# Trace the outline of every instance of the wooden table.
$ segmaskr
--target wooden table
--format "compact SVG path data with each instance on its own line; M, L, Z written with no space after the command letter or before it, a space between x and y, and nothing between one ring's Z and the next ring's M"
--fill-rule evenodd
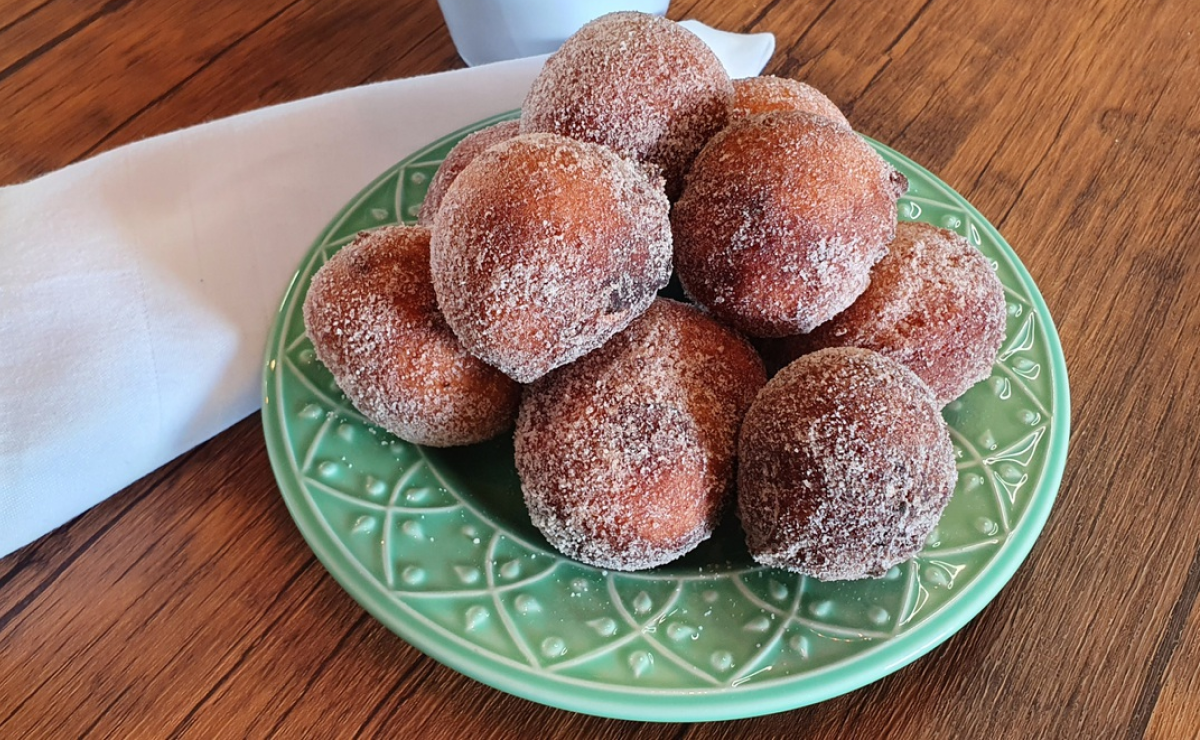
M882 3L847 0L676 0L670 13L735 31L774 31L780 44L767 72L806 79L841 104L856 128L922 162L967 197L1004 233L1038 282L1062 333L1074 401L1070 455L1058 501L1036 549L997 599L961 632L918 662L868 687L813 707L732 723L663 725L607 720L555 710L500 693L437 664L389 633L350 599L316 561L285 510L268 463L259 417L254 415L122 491L76 520L0 561L0 737L156 736L641 737L1165 737L1200 737L1200 413L1200 297L1200 41L1194 3L1168 0L1148 8L1133 0L1002 3L983 0L904 0ZM362 83L460 67L434 0L176 0L7 0L0 9L0 183L20 181L131 141L225 115Z

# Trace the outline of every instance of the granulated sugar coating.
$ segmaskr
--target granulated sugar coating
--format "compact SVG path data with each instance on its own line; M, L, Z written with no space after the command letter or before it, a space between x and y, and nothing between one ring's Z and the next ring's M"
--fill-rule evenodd
M674 560L710 536L732 493L737 433L743 414L766 379L762 362L746 340L691 306L659 298L644 315L599 349L571 365L555 370L526 389L515 433L516 462L531 519L552 545L568 556L593 565L616 570L642 570Z
M713 138L694 162L684 193L672 212L678 274L687 293L721 319L754 337L779 337L808 332L849 306L867 287L870 269L886 252L896 226L896 201L907 188L907 180L887 163L858 135L829 119L800 112L778 112L758 115L734 124Z
M949 432L932 392L910 369L880 354L857 348L830 348L803 357L782 370L760 391L744 421L739 443L738 510L751 553L758 562L827 580L848 580L883 576L891 567L917 554L952 496L957 474Z
M622 155L661 166L666 177L668 193L673 197L680 192L685 171L706 141L725 126L733 93L732 83L719 59L701 39L673 21L643 13L621 12L604 15L584 26L550 56L523 103L521 132L550 132L609 146Z
M730 113L730 124L755 115L778 111L792 111L805 112L825 117L850 129L850 124L836 104L816 88L797 80L767 75L733 80L734 100Z
M434 217L449 186L461 171L478 155L495 144L518 135L519 121L512 120L498 123L470 134L453 147L441 164L431 181L419 212L418 225L431 227L434 221Z
M438 312L429 273L429 230L417 226L396 226L363 233L336 254L314 276L303 306L304 323L319 360L328 367L344 394L365 417L407 441L423 445L444 446L470 444L493 437L511 426L519 403L520 387L500 372L466 353Z
M990 374L1005 334L1006 310L1003 287L989 261L960 235L921 222L901 222L886 257L873 268L870 286L848 309L808 334L774 340L764 340L761 346L771 365L781 366L806 353L831 346L855 346L875 350L910 367L932 390L943 407Z
M642 313L670 277L672 244L667 201L660 178L652 182L638 165L623 159L605 147L551 134L526 134L499 143L474 159L452 183L435 218L431 248L431 273L439 305L448 323L468 351L520 382L527 382L596 348Z

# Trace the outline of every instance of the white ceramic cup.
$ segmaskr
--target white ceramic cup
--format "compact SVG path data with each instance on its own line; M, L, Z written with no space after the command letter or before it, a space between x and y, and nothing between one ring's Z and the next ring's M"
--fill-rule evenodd
M572 34L589 21L604 14L621 10L633 10L660 15L666 14L670 0L438 0L453 42L459 54L468 65L475 66L497 61L553 52Z

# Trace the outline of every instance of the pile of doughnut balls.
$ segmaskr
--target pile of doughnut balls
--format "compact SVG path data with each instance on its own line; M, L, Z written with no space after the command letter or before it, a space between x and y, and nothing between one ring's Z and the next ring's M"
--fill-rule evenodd
M733 501L751 554L758 562L829 581L878 577L918 552L950 499L958 475L942 407L989 375L1003 339L1006 313L1002 287L990 263L960 236L923 223L898 223L896 204L908 182L858 136L832 101L806 84L770 76L733 80L701 39L667 19L625 11L601 17L580 30L549 58L525 99L520 118L469 135L448 156L433 180L417 224L367 231L329 259L312 280L303 308L307 335L348 399L369 419L411 443L437 446L466 445L514 430L515 462L531 521L562 554L604 569L638 571L673 561L708 538ZM674 271L691 303L657 297Z

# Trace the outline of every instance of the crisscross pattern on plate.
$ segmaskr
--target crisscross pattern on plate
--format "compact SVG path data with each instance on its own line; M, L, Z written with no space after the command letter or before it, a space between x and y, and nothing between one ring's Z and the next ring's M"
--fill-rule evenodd
M371 425L345 400L305 337L300 309L309 281L320 265L362 229L414 220L431 177L449 149L469 131L461 131L433 144L391 168L349 203L314 244L287 292L267 351L264 420L272 461L289 509L320 560L355 598L398 634L434 657L493 686L549 704L597 714L648 719L718 719L782 710L842 693L894 671L947 638L987 604L1027 554L1048 515L1064 465L1068 422L1066 373L1053 325L1032 281L1003 239L961 196L904 156L873 142L881 154L909 178L911 188L900 204L900 218L925 221L959 232L993 261L1007 292L1008 335L992 375L946 409L958 458L959 484L941 523L919 556L875 581L829 584L758 566L747 557L736 520L727 522L712 540L678 563L640 574L606 572L570 561L549 548L525 516L508 438L457 450L430 450L406 443ZM481 121L472 131L514 114Z

